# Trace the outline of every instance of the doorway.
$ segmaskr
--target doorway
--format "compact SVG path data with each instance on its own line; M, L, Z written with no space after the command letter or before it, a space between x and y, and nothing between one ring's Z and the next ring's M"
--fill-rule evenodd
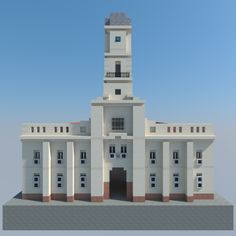
M113 199L122 200L126 200L126 171L122 168L113 168L110 172L110 198Z

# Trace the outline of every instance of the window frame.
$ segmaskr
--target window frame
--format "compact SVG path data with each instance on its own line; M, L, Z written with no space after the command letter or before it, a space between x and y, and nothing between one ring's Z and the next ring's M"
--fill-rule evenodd
M121 95L121 89L115 89L115 95Z
M34 173L33 178L33 184L34 188L40 188L40 174L38 173ZM37 180L34 179L37 178Z
M63 174L61 173L57 173L57 188L62 188L63 186ZM59 179L60 177L60 181Z
M179 164L179 150L174 150L172 155L174 155L172 157L174 161L174 164L177 165ZM176 156L176 154L177 154L177 155Z
M117 132L126 130L125 129L125 119L122 117L113 117L112 120L112 131Z
M83 150L81 150L80 153L80 163L81 165L85 165L87 161L87 152Z
M86 179L87 181L87 177L86 173L81 173L80 176L80 188L86 188L87 186L87 184L85 183L87 183ZM84 178L84 180L81 179ZM83 185L85 186L82 186Z
M57 164L61 165L62 163L63 165L64 156L64 152L62 150L58 150L57 153Z
M155 173L154 173L150 173L149 177L150 185L151 188L156 188L157 187L156 180L157 182L156 175Z
M41 164L40 163L41 154L39 150L34 150L33 161L35 165Z
M115 38L114 42L117 43L121 43L121 37L122 36L119 35L115 36Z

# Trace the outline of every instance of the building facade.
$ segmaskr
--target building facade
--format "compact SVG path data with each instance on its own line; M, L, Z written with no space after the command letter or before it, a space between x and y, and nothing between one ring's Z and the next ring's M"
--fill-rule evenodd
M131 20L124 13L113 13L105 21L104 84L103 96L91 101L91 119L81 122L42 124L30 123L24 124L21 137L22 143L23 179L22 199L28 199L41 200L46 202L52 199L69 201L78 200L88 200L94 202L99 202L110 198L127 200L137 202L142 202L146 200L158 200L162 201L177 200L192 201L196 199L214 199L213 182L213 142L215 138L212 126L208 124L184 124L156 122L145 118L145 102L133 95L131 38L132 34Z

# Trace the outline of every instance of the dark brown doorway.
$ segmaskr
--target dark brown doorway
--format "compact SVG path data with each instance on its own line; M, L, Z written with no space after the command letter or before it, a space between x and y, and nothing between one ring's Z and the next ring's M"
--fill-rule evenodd
M126 200L126 171L122 168L113 168L110 172L110 198L113 199L122 200Z

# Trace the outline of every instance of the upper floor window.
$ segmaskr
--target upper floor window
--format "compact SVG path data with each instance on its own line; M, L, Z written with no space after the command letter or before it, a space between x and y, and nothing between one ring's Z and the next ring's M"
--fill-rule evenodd
M57 162L58 164L62 164L63 160L63 152L62 151L58 151L57 154Z
M173 154L173 159L175 164L178 164L179 162L179 152L178 151L174 151Z
M57 127L54 127L54 132L57 133Z
M46 127L43 127L43 133L47 132L46 131Z
M196 154L197 164L200 165L202 164L202 151L197 151Z
M34 133L34 127L31 127L31 132Z
M34 164L39 164L40 160L40 152L38 151L34 151Z
M156 164L156 152L154 151L150 151L150 160L151 164Z
M200 127L196 127L196 132L199 133L200 131Z
M156 186L156 174L150 174L150 184L151 188L155 188Z
M150 127L150 133L155 133L156 131L156 127L154 126L152 127Z
M39 134L40 130L40 127L37 127L37 131Z
M63 133L63 127L60 127L60 132Z
M67 125L66 130L67 134L69 131L69 127Z
M112 118L112 130L115 131L120 131L124 130L124 118Z
M81 151L80 154L80 158L81 164L85 164L86 160L86 152L85 151Z
M182 133L182 127L179 127L179 133Z
M110 145L109 148L109 154L110 158L115 158L115 146L114 145Z
M121 145L121 156L122 158L126 158L127 154L127 146L125 145Z
M171 127L167 127L167 132L170 133L171 131Z
M194 127L190 127L191 134L192 133L194 132Z
M121 89L115 89L115 95L121 95Z
M176 127L173 127L173 132L176 133Z
M115 42L121 42L121 36L115 36Z
M202 127L202 132L205 133L206 129L206 127Z
M38 174L34 174L33 179L33 184L35 188L38 188L40 185L40 175Z

